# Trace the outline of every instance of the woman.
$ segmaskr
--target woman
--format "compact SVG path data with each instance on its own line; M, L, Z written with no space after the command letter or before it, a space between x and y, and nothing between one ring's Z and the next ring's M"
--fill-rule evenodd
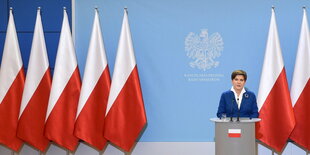
M254 93L244 88L247 79L247 75L245 71L241 70L237 70L232 72L231 76L232 84L233 85L231 89L223 93L222 92L221 98L219 104L217 115L218 118L222 118L222 116L233 117L240 117L257 118L259 114L258 113L258 108L257 106L256 97Z

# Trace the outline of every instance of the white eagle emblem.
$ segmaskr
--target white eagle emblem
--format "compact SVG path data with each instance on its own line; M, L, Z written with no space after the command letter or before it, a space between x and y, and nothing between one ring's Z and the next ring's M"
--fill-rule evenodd
M189 65L193 68L197 67L197 68L205 71L213 67L215 68L219 65L219 61L215 61L214 59L220 56L221 56L221 51L223 51L224 46L223 48L224 43L222 38L220 34L216 32L217 33L213 33L210 37L208 34L208 30L206 29L202 29L200 35L196 35L195 33L191 32L189 33L185 39L185 51L187 51L187 56L192 59L194 59L194 61L190 62Z

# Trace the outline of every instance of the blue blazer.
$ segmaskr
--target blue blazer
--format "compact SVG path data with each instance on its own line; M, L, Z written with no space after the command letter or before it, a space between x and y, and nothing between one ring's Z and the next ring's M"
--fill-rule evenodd
M230 90L223 93L222 93L218 108L217 115L218 118L222 117L222 114L225 113L227 117L237 117L239 113L239 117L243 117L256 118L259 116L257 104L256 99L256 97L254 93L250 91L246 90L246 91L243 95L240 107L240 109L238 109L238 106L235 100L235 97L233 91Z

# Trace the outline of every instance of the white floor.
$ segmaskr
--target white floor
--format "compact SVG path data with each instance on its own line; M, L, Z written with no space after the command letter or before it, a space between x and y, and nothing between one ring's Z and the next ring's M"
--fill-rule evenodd
M123 152L111 145L108 145L104 151L100 152L85 144L81 142L75 153L69 153L61 148L60 148L55 145L51 145L45 155L105 155L215 155L215 142L138 142L132 153L127 153L127 154ZM13 153L8 149L3 146L0 146L0 155L41 155L38 151L25 144L19 153ZM282 154L283 155L307 155L308 153L303 150L292 143L288 143L288 144ZM271 155L274 153L267 148L259 144L258 145L258 155Z

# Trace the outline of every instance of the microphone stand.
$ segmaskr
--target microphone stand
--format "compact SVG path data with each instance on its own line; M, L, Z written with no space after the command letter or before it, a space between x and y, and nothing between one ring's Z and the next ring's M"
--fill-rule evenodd
M237 120L237 122L240 122L240 118L239 120L240 116L240 110L238 106ZM239 98L237 98L237 101L239 105ZM241 106L240 105L240 107L241 107Z
M233 107L234 99L232 99L231 112L230 122L233 122Z

